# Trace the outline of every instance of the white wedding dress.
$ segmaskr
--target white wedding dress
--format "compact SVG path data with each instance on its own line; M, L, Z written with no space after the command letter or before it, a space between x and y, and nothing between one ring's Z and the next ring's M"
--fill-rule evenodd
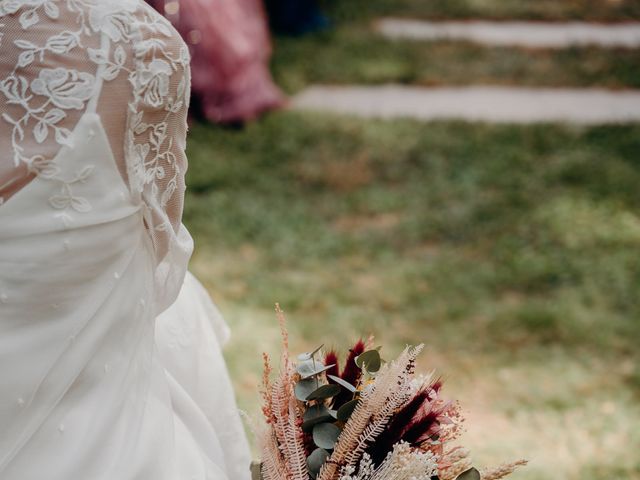
M189 59L186 47L168 23L139 0L0 0L0 480L243 480L248 478L249 453L220 350L226 334L224 323L196 279L185 274L193 242L180 222L184 191L186 116L189 94Z

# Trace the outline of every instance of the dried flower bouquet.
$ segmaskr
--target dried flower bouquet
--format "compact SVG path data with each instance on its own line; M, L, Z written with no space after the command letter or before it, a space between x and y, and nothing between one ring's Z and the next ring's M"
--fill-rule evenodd
M462 416L459 404L441 398L442 382L433 375L415 375L415 363L424 346L408 347L393 361L385 362L380 355L380 348L373 348L372 339L366 342L359 341L349 351L341 370L336 352L321 353L322 347L293 359L289 355L288 337L283 313L277 305L276 311L281 325L283 346L280 369L273 380L270 358L265 353L262 398L262 411L267 423L255 428L258 445L262 454L261 477L266 480L492 480L505 477L527 462L523 460L480 472L472 466L468 451L455 443L461 433Z

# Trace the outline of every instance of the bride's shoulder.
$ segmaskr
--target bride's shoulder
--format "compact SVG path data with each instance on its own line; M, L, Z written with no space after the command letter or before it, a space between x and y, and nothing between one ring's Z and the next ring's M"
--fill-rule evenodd
M143 0L67 0L63 1L55 0L0 0L0 19L7 21L15 20L20 22L22 29L26 30L35 25L46 22L50 24L64 24L68 18L73 18L75 22L88 29L82 33L101 31L108 23L117 24L123 31L135 26L141 22L150 23L154 26L169 27L170 23L159 14ZM164 28L166 34L170 33Z
M76 12L92 10L97 8L105 10L115 10L120 9L132 12L140 8L144 8L147 4L142 0L67 0L63 1L57 0L0 0L0 12L4 15L14 14L22 10L36 11L42 7L53 19L63 9L68 9Z
M0 0L0 43L3 37L10 37L14 40L29 36L40 37L56 35L53 47L55 51L63 49L57 43L65 41L80 45L80 38L106 34L113 43L125 43L137 47L149 47L148 41L157 40L151 45L153 49L164 47L176 52L185 46L180 36L170 23L143 0ZM27 45L19 40L19 44ZM147 42L140 45L140 41Z

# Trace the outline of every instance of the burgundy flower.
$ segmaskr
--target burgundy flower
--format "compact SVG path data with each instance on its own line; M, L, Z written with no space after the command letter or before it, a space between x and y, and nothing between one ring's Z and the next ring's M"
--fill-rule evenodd
M344 368L338 376L343 380L356 387L361 377L361 370L355 363L355 358L359 355L363 353L365 349L365 343L360 339L350 351L345 363ZM353 393L352 393L344 388L339 395L334 400L334 404L333 408L336 409L353 399Z
M333 365L326 373L330 375L338 377L340 376L339 371L339 365L338 367L339 361L336 352L332 350L325 355L324 364L328 366ZM328 379L329 383L336 383L329 379Z

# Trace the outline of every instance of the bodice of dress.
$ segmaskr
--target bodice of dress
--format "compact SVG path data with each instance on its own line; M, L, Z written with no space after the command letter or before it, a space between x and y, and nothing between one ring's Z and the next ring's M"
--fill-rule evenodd
M140 0L0 0L0 208L36 177L57 185L57 192L40 205L43 210L48 209L55 218L63 219L66 213L82 214L95 210L94 205L73 194L78 179L65 178L61 173L65 158L58 153L65 147L72 147L72 132L86 114L96 114L100 119L119 172L132 197L142 208L145 227L152 242L156 265L157 311L161 311L173 301L180 287L191 249L191 240L181 224L184 191L186 119L190 87L189 57L187 47L167 21ZM95 165L87 158L82 175L86 178L96 174Z
M153 299L151 282L153 266L147 234L139 227L143 211L133 200L118 171L100 118L95 114L84 114L69 135L70 146L64 146L52 160L60 165L57 175L69 185L66 198L59 192L57 182L38 176L0 207L0 327L0 383L3 387L0 396L0 478L37 478L36 464L30 458L38 448L42 449L40 460L54 478L74 478L74 470L68 466L69 441L78 452L100 449L98 437L90 441L79 420L89 414L96 395L109 396L114 381L132 388L148 388L148 382L128 371L126 363L150 358L151 347L139 348L151 323L143 320ZM108 438L117 438L118 433L110 430L110 426L118 423L119 411L105 408L106 416L91 414L90 427ZM82 472L93 475L109 469L102 464ZM41 204L52 201L60 203L54 214ZM104 376L111 367L115 371L108 377Z

